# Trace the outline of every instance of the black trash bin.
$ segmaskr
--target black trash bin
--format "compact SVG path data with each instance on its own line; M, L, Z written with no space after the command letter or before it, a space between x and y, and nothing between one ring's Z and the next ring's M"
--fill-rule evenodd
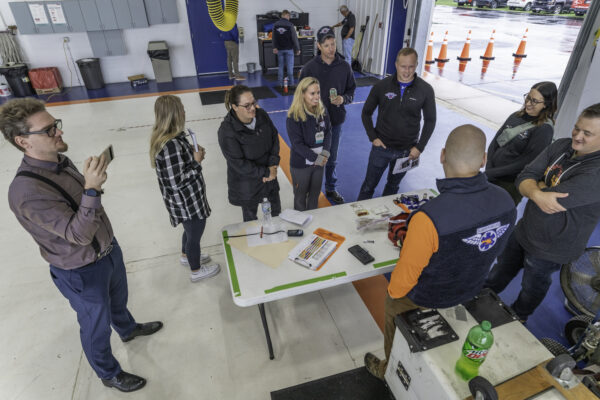
M99 58L84 58L76 61L85 85L86 89L90 90L103 88L105 85L103 78L102 72L100 66Z
M36 95L32 87L28 74L28 67L24 64L16 64L12 65L0 65L0 74L4 75L13 93L17 97L26 97Z

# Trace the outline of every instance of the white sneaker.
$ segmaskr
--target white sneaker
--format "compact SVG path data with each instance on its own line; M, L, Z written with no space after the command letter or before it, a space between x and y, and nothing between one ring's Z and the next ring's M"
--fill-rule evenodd
M214 264L202 265L201 268L196 271L192 271L190 275L190 279L192 282L196 282L200 280L214 276L220 272L220 268L219 264Z
M200 264L202 265L207 263L211 261L211 256L205 253L201 253L200 260ZM189 262L186 256L181 256L180 259L180 264L184 266L189 267Z

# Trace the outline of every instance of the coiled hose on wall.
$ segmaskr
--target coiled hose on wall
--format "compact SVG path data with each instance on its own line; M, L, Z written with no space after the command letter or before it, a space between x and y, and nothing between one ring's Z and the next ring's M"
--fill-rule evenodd
M220 30L225 32L233 29L237 19L238 11L238 0L225 0L225 11L222 7L221 0L206 0L209 15L215 26Z

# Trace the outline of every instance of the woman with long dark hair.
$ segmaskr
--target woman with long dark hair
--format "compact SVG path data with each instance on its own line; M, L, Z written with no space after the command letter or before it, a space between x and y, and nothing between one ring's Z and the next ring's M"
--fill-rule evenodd
M231 204L242 207L243 221L248 221L257 219L258 204L266 197L270 202L273 217L279 215L281 209L277 171L280 159L279 154L279 136L277 130L266 112L259 107L249 87L242 85L236 85L226 92L225 99L225 105L228 111L218 131L219 144L227 163L228 200Z
M509 116L490 143L487 154L486 174L490 182L506 189L517 205L523 198L514 184L515 179L525 166L535 159L552 141L554 130L554 118L557 107L557 88L553 82L546 81L535 84L524 97L523 108Z
M206 188L202 172L201 164L205 155L204 149L199 146L197 152L190 144L184 131L185 123L185 113L183 105L179 97L171 95L164 95L157 98L155 105L155 123L153 127L150 145L150 154L151 166L155 168L160 189L167 209L169 213L172 226L176 227L180 223L184 226L184 232L182 238L182 255L179 261L184 265L189 265L191 271L190 280L194 282L217 274L220 270L220 266L215 263L210 263L210 256L201 254L200 242L206 223L211 211L206 196Z

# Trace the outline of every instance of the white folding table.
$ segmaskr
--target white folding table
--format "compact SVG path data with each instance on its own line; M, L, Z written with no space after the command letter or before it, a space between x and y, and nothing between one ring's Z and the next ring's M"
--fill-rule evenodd
M308 211L314 218L307 226L303 227L305 236L312 233L316 228L322 228L345 237L345 241L318 271L313 271L297 264L287 258L275 268L267 265L235 247L230 245L228 237L245 230L244 228L257 221L228 225L222 229L223 246L226 258L230 286L234 303L242 307L258 305L266 337L270 359L274 358L273 350L264 308L264 303L315 291L393 271L400 252L388 239L386 230L379 230L360 232L356 229L356 215L350 203ZM399 194L358 202L373 215L372 210L384 205L395 215L403 211L393 201ZM375 259L371 264L363 265L347 249L357 243L368 251ZM428 197L437 196L437 192L431 189L424 189L403 194L418 194L421 199L425 193ZM273 222L282 224L285 229L295 229L299 227L275 217ZM289 240L299 242L302 238L289 237Z

